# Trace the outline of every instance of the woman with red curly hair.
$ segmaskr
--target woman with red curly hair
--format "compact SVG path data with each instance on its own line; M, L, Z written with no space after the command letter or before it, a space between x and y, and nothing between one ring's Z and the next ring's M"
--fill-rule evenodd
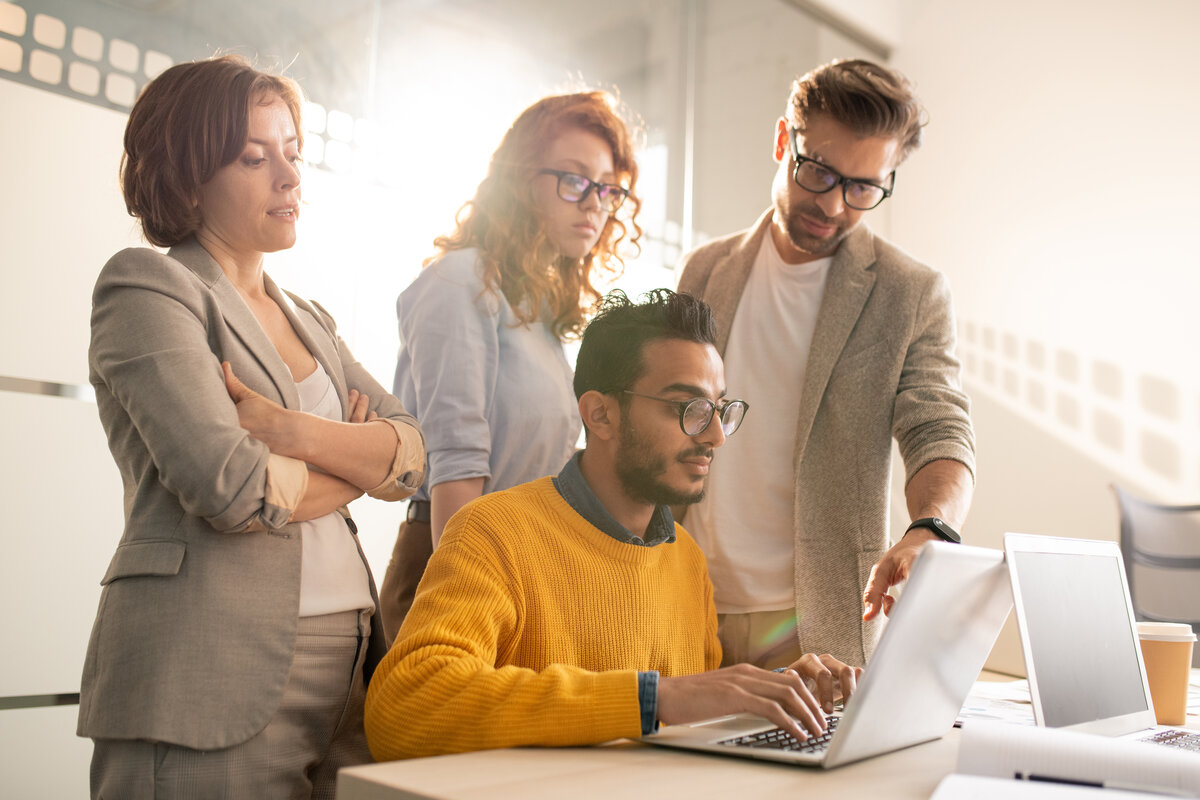
M640 235L633 139L610 94L596 91L545 97L524 111L505 134L473 199L460 210L454 232L434 240L438 252L396 302L401 341L393 392L420 420L427 439L427 480L410 504L407 522L402 524L381 591L383 621L390 637L399 630L427 561L448 519L471 499L559 471L572 452L582 429L563 343L579 335L588 309L599 299L598 277L616 275L624 265L617 248L624 242L636 247Z

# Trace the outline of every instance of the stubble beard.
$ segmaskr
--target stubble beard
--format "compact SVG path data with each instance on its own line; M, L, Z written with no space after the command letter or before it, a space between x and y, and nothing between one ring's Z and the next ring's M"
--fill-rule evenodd
M649 451L631 427L621 429L617 458L617 476L624 491L630 498L655 505L687 505L699 502L705 496L705 486L694 492L680 491L660 480L667 468L666 458ZM711 453L709 448L700 446L678 455L676 459Z
M790 213L784 216L784 226L789 240L798 249L815 257L821 258L832 255L852 230L825 217L815 205L807 208L793 208ZM801 214L823 224L833 224L837 226L833 234L827 237L817 237L807 231L800 219Z

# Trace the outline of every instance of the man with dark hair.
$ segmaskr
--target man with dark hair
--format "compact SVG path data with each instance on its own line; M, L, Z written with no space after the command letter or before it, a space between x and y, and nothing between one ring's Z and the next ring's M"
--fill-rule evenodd
M954 350L955 328L947 280L860 225L865 215L893 193L898 165L920 144L923 111L908 81L896 72L865 61L838 61L815 69L795 82L785 115L776 122L773 156L779 165L772 188L773 204L752 229L706 244L683 258L680 288L710 302L719 327L718 345L730 379L757 407L741 435L713 467L707 496L687 511L686 522L709 561L726 663L787 664L799 651L816 650L857 665L867 662L878 634L878 614L891 608L890 587L904 580L921 544L936 537L957 540L974 487L974 436ZM893 436L906 468L905 496L913 524L889 550L888 501Z
M740 425L747 404L726 395L710 309L692 296L659 290L637 305L618 292L608 296L582 338L575 386L588 443L558 474L474 500L453 516L428 566L394 645L373 676L366 704L366 731L373 755L381 760L501 747L582 745L652 733L658 726L747 711L766 717L798 738L824 728L821 710L831 711L835 688L851 694L859 671L829 658L806 655L779 673L744 664L723 669L711 586L702 553L673 518L668 504L700 499L713 454Z

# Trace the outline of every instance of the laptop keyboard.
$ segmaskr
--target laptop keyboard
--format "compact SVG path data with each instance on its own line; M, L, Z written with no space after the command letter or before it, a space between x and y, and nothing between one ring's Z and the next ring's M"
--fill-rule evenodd
M796 752L820 752L827 748L840 717L826 717L827 730L823 734L803 740L798 740L789 733L780 728L776 728L720 741L718 744L734 747L747 747L764 748Z
M1138 741L1168 746L1196 752L1200 752L1200 733L1183 730L1166 730L1144 737L1139 738Z

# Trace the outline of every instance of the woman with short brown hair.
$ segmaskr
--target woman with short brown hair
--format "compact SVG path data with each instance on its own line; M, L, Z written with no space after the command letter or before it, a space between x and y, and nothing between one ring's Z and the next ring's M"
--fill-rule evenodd
M83 672L78 733L95 739L91 791L94 797L333 797L336 769L370 760L361 723L365 684L385 649L374 585L345 506L364 492L385 500L405 499L421 482L425 452L414 418L356 362L324 309L279 289L263 269L264 254L292 247L300 210L301 94L292 81L260 72L236 56L173 66L148 84L134 106L126 130L121 182L129 211L140 221L147 240L170 250L126 249L106 263L94 288L89 367L100 416L125 487L125 529L106 575Z

